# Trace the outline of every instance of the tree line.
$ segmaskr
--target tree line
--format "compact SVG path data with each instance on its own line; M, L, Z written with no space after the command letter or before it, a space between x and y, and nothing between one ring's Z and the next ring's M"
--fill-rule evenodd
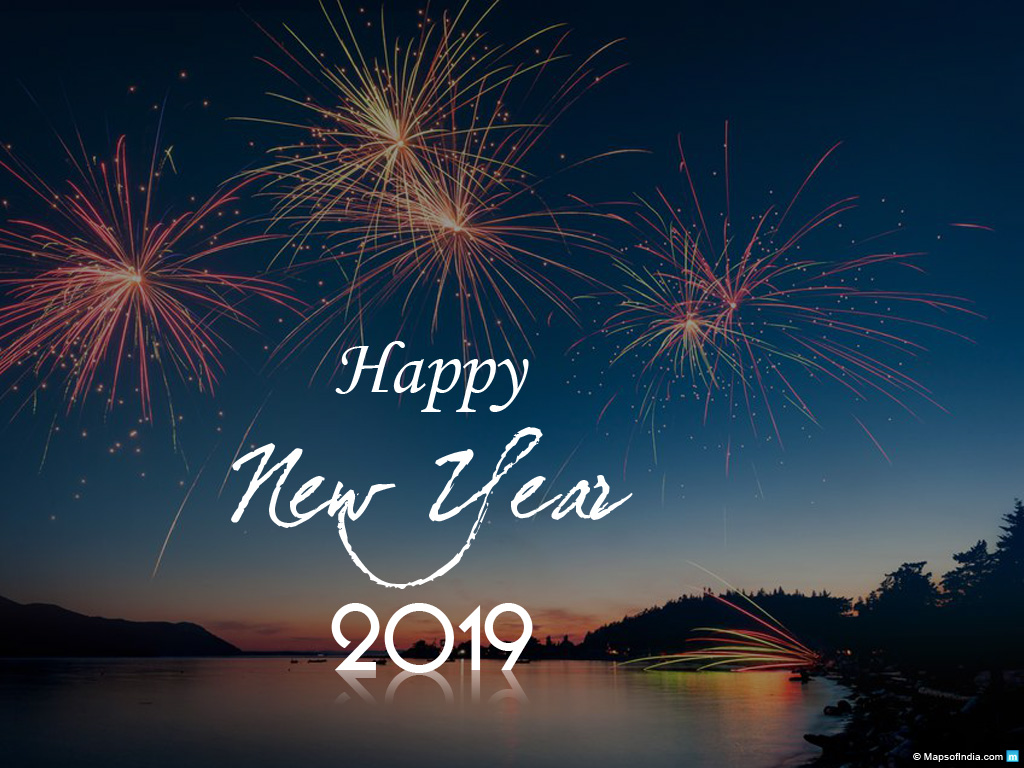
M963 667L995 666L1024 663L1024 502L1016 500L1012 510L1002 516L1000 534L992 549L984 539L951 556L956 566L936 580L926 568L927 561L906 562L884 576L878 587L865 597L853 600L824 591L788 592L780 588L743 593L805 643L825 654L848 651L883 655L919 664L956 665ZM757 628L756 622L707 594L683 596L591 630L578 645L565 636L558 640L532 638L523 655L526 659L622 659L687 650L696 627ZM435 657L437 649L421 640L406 652L409 656ZM747 606L742 597L730 591L722 595L732 603ZM485 647L483 657L501 657L501 652Z

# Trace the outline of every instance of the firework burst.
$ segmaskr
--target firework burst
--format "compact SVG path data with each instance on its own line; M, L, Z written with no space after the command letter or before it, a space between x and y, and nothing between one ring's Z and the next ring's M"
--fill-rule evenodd
M0 231L0 252L11 260L14 269L1 281L10 300L0 309L0 375L21 368L43 382L56 375L64 380L68 409L92 393L102 393L108 409L116 403L123 382L130 377L140 400L143 419L150 421L153 381L168 383L168 372L209 392L217 381L224 342L213 326L220 317L245 324L251 322L238 305L254 295L282 303L287 299L274 283L210 270L210 257L266 238L235 236L234 227L215 224L237 198L241 184L226 188L194 209L166 219L156 215L154 193L161 166L156 143L145 179L135 180L129 170L127 144L122 136L111 161L92 161L83 149L80 154L63 145L77 177L58 188L9 154L0 164L47 206L49 216L43 220L10 220Z
M317 54L294 32L285 26L292 45L271 38L286 57L287 68L266 62L298 89L300 79L311 83L314 91L298 97L275 93L275 97L304 112L304 122L267 121L299 132L302 138L295 143L273 147L274 161L266 167L271 179L268 185L276 200L276 220L297 222L298 233L292 243L299 243L327 217L335 217L346 208L352 195L361 196L366 186L372 191L400 192L406 179L423 171L422 152L446 131L447 121L465 105L461 90L464 78L471 78L490 56L476 56L479 38L473 25L466 34L456 35L453 30L463 14L451 20L445 14L438 24L421 15L419 37L408 41L389 40L381 17L381 47L377 57L365 53L341 4L334 14L321 4L324 17L340 53L337 63Z
M601 48L572 69L529 122L514 122L511 112L512 91L535 91L543 73L563 56L565 32L550 26L508 47L490 46L479 27L493 6L471 19L467 3L456 14L435 20L423 11L417 37L405 42L389 38L380 20L381 46L376 56L364 52L344 10L324 13L342 56L338 64L316 55L292 32L300 52L287 55L292 69L316 82L323 97L283 98L306 111L309 122L285 124L304 133L301 142L273 149L274 161L263 170L271 179L265 189L275 197L275 224L294 225L289 245L297 253L310 247L306 240L313 231L324 235L321 255L311 258L291 257L293 267L327 260L341 266L342 282L290 338L290 351L328 327L335 329L335 346L363 322L364 313L399 297L403 323L415 303L428 312L432 334L446 305L457 305L464 345L512 345L509 328L517 338L525 338L520 318L530 314L529 301L519 292L527 287L562 311L570 311L572 299L541 271L552 266L580 277L583 271L565 266L550 254L572 243L598 248L596 238L571 223L570 216L595 216L589 209L552 208L536 193L539 180L527 170L529 155L552 122L585 90L608 73L597 69Z
M604 326L605 333L623 340L616 361L629 357L641 360L642 418L653 428L658 407L690 391L702 401L706 421L715 402L724 401L729 416L744 410L756 436L759 417L768 422L771 433L781 442L778 412L783 403L815 422L815 414L798 386L808 380L819 383L834 382L860 400L879 395L912 412L914 399L936 404L929 390L902 370L903 362L926 350L914 335L925 329L957 334L921 316L923 310L934 314L970 313L960 298L938 294L905 292L877 287L885 265L918 270L919 253L878 252L854 257L807 257L801 251L811 233L819 233L856 205L856 198L837 200L796 226L788 226L797 198L834 148L816 164L786 208L770 207L752 218L746 234L730 220L728 193L721 236L716 239L707 226L685 158L680 163L692 194L695 223L684 222L679 208L660 192L655 202L645 202L633 223L643 240L635 247L647 267L620 262L624 278L618 307Z
M256 120L299 132L300 140L270 149L275 160L259 171L269 177L268 189L275 198L276 220L294 223L298 232L291 242L295 246L327 219L334 222L356 199L375 194L381 200L405 194L410 182L437 171L432 162L439 149L450 149L454 140L475 135L478 146L485 143L479 137L499 124L511 132L541 129L541 124L512 124L508 107L509 89L515 81L534 83L546 67L563 57L559 51L566 37L556 25L536 32L510 47L492 46L486 40L480 26L497 3L492 3L477 17L471 17L467 1L456 14L432 18L426 10L420 12L417 35L407 40L389 36L382 11L379 43L372 52L365 51L348 15L340 4L334 12L320 5L339 55L333 58L317 53L287 26L289 45L270 36L285 57L284 67L266 62L302 95L270 94L303 113L304 121ZM566 106L589 79L600 75L590 68L592 57L567 79L542 118ZM360 205L353 215L366 216L369 209Z
M531 305L537 300L572 317L574 300L553 277L555 272L585 281L588 275L554 254L573 246L593 252L602 252L603 246L595 236L573 223L597 215L589 211L536 207L533 186L510 173L507 163L485 160L474 150L464 147L448 151L434 162L444 171L410 181L405 195L382 200L369 194L349 207L346 217L361 207L368 218L354 222L339 218L332 238L339 253L350 253L358 262L349 281L318 306L285 342L307 341L327 327L336 328L336 345L358 330L365 316L396 302L400 307L400 334L410 319L428 318L431 336L437 331L446 306L456 306L464 352L471 355L473 347L514 349L519 341L527 343L525 321L537 319ZM368 228L364 222L372 216L373 226Z

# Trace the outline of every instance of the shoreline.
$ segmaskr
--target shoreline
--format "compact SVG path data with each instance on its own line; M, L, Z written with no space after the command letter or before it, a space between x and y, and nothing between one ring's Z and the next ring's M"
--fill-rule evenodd
M851 661L818 675L835 681L850 691L849 696L827 708L824 714L841 718L842 727L835 733L804 734L804 740L822 749L820 755L804 763L805 768L884 768L911 764L919 753L1003 753L1024 741L1024 670L972 672L964 669L910 672L895 665L870 664L865 668Z

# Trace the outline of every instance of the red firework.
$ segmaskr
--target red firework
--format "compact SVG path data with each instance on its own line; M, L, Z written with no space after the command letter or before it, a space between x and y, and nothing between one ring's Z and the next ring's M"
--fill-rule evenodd
M911 411L913 397L935 404L929 390L902 370L903 361L926 350L914 333L928 328L962 336L921 314L973 313L955 296L884 288L878 270L890 264L920 271L915 261L922 253L874 252L856 256L805 256L800 251L808 237L856 206L856 197L845 198L824 206L810 218L790 226L796 200L835 147L820 158L785 209L770 206L752 218L745 234L733 223L729 204L728 152L726 148L726 209L720 238L711 235L685 158L680 162L693 200L694 223L685 223L678 207L659 191L657 202L645 204L633 223L643 238L635 247L649 265L619 264L626 277L617 308L603 330L624 339L616 358L637 357L641 367L642 419L652 420L657 406L673 399L673 388L693 391L702 400L706 420L715 401L724 400L730 417L737 408L745 410L756 435L758 412L766 417L775 436L781 441L777 410L783 402L813 421L814 413L801 391L802 381L834 382L860 400L880 395ZM818 252L830 246L815 242Z
M214 271L208 266L212 256L266 239L234 235L237 225L210 227L238 197L241 183L221 190L196 208L165 219L156 214L154 194L162 163L155 143L146 178L134 181L129 170L126 140L121 137L111 161L90 161L83 148L80 157L62 142L76 176L57 188L8 153L0 164L49 208L47 218L9 220L0 231L0 253L12 266L1 283L7 290L8 301L0 310L0 376L22 366L43 381L55 375L63 379L69 408L94 391L104 392L108 408L113 405L119 387L132 369L144 419L151 419L151 386L156 372L166 380L168 371L206 391L212 390L222 369L220 356L225 344L214 327L221 318L248 324L251 319L239 309L242 301L256 295L279 303L287 300L276 283Z

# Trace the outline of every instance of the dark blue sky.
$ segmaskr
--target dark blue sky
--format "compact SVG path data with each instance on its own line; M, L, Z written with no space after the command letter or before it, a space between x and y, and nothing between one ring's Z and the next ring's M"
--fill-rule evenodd
M428 523L426 513L448 475L433 460L469 446L478 454L473 469L487 472L517 428L539 427L545 439L494 498L483 533L454 572L412 595L461 617L476 605L516 600L534 612L538 633L575 632L706 583L692 559L742 587L775 586L861 595L904 560L929 560L937 573L950 566L949 554L995 534L998 517L1022 492L1024 400L1021 396L1024 262L1018 254L1024 168L1020 12L1013 3L823 4L507 2L493 11L488 34L507 41L548 23L564 21L574 30L569 48L578 53L623 36L608 60L629 65L590 91L544 139L537 156L549 167L621 147L649 150L591 165L557 178L552 195L573 192L591 200L625 200L660 188L684 202L675 146L679 134L709 210L721 209L722 131L729 120L733 206L760 213L772 193L788 196L831 144L844 143L807 192L811 202L858 194L863 204L846 225L855 239L900 226L890 248L925 252L926 275L896 274L894 289L958 294L986 319L953 316L942 321L974 342L923 332L927 353L909 365L947 412L919 402L916 419L882 399L857 404L838 388L809 387L820 427L788 413L781 428L786 447L717 422L706 426L684 405L667 415L654 461L649 438L633 436L626 371L606 371L612 350L597 340L566 352L606 309L585 302L583 331L562 320L529 326L534 349L527 385L513 406L501 414L422 414L418 402L364 392L340 398L324 377L310 382L311 356L268 370L264 347L276 344L293 318L263 311L258 335L237 334L216 398L179 397L181 452L172 451L166 420L129 438L135 412L128 406L105 418L98 402L61 417L42 470L38 470L57 403L52 397L13 417L19 396L3 399L4 496L0 522L0 594L108 615L197 620L247 647L327 645L332 611L353 599L375 606L381 616L413 597L373 586L351 565L327 517L284 531L270 524L263 492L236 526L228 521L246 481L235 475L217 497L234 450L260 404L266 403L248 442L306 450L289 488L316 473L363 491L372 483L399 483L352 531L362 558L394 581L424 576L450 557L468 533L470 511L445 524ZM50 125L65 134L73 124L100 153L122 132L145 148L166 97L163 142L172 146L179 175L166 184L166 197L209 193L215 184L256 163L273 132L227 118L266 115L279 109L263 93L280 84L254 57L274 55L254 21L276 33L286 23L332 51L314 3L151 4L143 11L108 3L62 13L13 2L0 29L0 136L46 174L61 172ZM635 493L628 504L602 521L513 519L507 506L514 489L535 474L555 477L556 492L603 472L617 496ZM451 357L451 348L423 332L404 335L412 358ZM149 578L156 555L186 491L205 465L154 579ZM396 317L381 313L368 333L376 348L393 337ZM259 271L273 250L257 249L232 266ZM27 202L8 178L0 191L18 213ZM890 467L853 419L867 423L893 461ZM291 284L297 294L316 298L308 275ZM953 222L979 222L994 231L953 229ZM595 428L611 391L623 393ZM389 14L413 14L415 5L394 3ZM723 453L731 434L733 459L727 476ZM246 202L245 212L261 213L259 200Z

